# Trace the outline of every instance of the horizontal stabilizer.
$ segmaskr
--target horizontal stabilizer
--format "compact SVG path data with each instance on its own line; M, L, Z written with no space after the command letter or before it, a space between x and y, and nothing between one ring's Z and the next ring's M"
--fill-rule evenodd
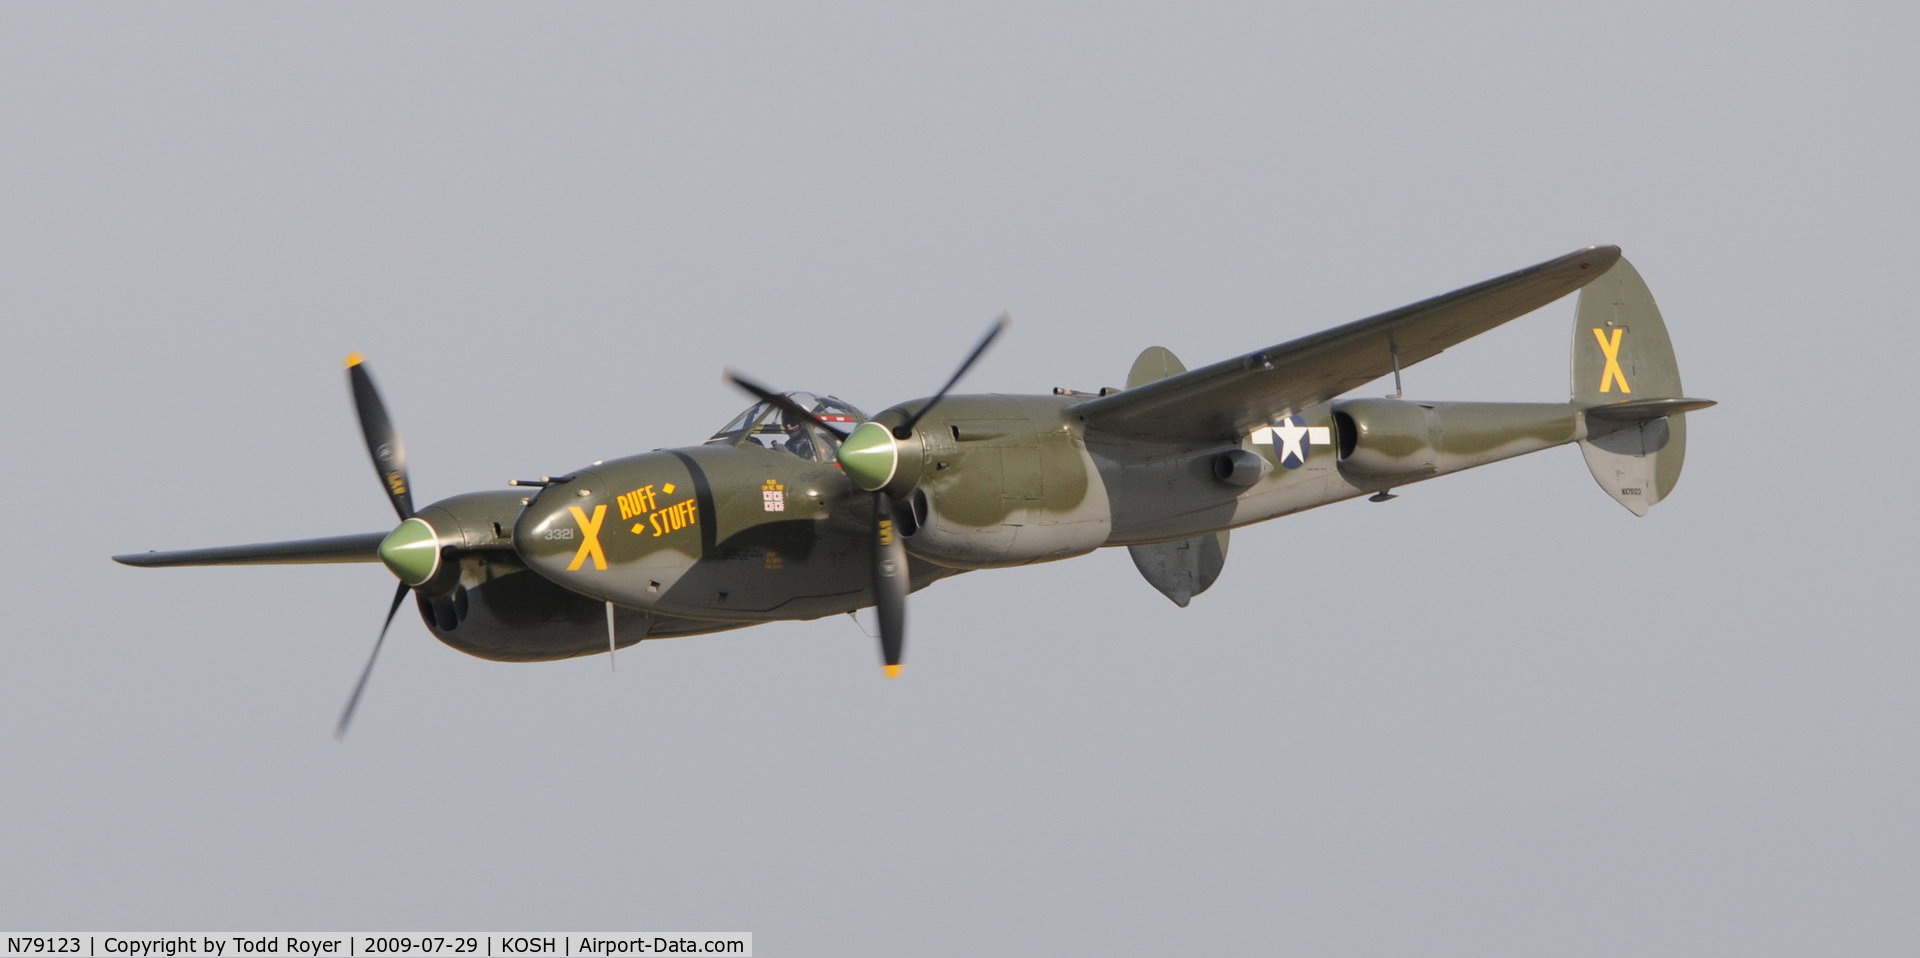
M1695 411L1717 405L1716 401L1711 400L1684 398L1669 398L1632 401L1595 406L1586 410L1586 415L1590 419L1629 423L1650 421L1676 414Z
M156 551L114 556L114 560L125 565L147 567L274 564L350 563L379 561L378 548L389 533L375 532L361 534L279 542L160 552Z

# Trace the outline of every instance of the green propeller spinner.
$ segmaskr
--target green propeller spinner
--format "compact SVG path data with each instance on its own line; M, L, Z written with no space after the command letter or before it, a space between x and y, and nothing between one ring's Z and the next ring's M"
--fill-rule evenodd
M426 521L416 517L408 517L383 540L378 549L379 558L402 582L411 587L416 587L430 580L440 567L441 551L436 532Z
M857 426L841 445L837 458L845 474L865 491L878 491L892 481L898 469L899 453L897 442L889 429L879 423L870 421Z
M890 430L879 422L863 422L850 433L823 421L783 393L778 393L729 371L726 380L783 411L791 421L803 421L832 434L842 442L836 459L844 472L860 489L873 494L871 540L873 545L871 583L880 628L881 650L885 673L890 679L898 675L904 647L905 600L910 588L908 555L903 540L894 527L892 499L885 490L897 474L901 458L898 442L912 437L914 426L946 395L1011 321L1004 313L944 385L902 424ZM389 567L401 574L395 560L388 560ZM383 542L381 554L385 561L388 549Z

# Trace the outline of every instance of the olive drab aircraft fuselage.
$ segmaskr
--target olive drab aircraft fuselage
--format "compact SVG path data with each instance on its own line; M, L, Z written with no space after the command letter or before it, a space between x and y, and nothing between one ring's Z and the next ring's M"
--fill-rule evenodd
M1639 516L1673 491L1685 457L1685 413L1713 403L1684 397L1667 331L1645 283L1615 247L1593 247L1413 305L1191 371L1160 346L1142 352L1121 389L1036 395L946 395L1006 323L997 324L939 393L867 416L837 398L778 392L730 376L761 400L703 444L616 459L504 489L452 496L413 511L403 449L359 356L349 357L349 374L371 458L402 523L389 533L115 557L132 566L383 561L400 580L387 621L410 591L428 629L448 646L489 659L532 662L608 651L644 640L880 608L883 661L894 675L902 658L905 594L956 573L1071 558L1107 546L1127 546L1145 581L1182 607L1214 583L1226 560L1229 530L1353 497L1392 498L1393 488L1563 444L1578 443L1601 489ZM1435 402L1343 395L1414 363L1577 290L1569 402ZM339 725L343 732L367 672Z

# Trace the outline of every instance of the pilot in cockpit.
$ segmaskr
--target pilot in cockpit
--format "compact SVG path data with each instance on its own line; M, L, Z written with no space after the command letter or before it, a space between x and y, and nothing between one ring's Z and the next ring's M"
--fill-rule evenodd
M787 451L801 458L811 460L815 458L814 445L803 423L793 420L786 420L783 425L786 439L782 447Z
M772 403L760 402L744 411L711 437L707 442L741 446L752 445L785 452L810 461L833 463L837 448L835 437L798 418L790 419L784 411ZM784 394L801 408L825 421L846 429L865 421L867 417L860 410L835 397L802 392Z

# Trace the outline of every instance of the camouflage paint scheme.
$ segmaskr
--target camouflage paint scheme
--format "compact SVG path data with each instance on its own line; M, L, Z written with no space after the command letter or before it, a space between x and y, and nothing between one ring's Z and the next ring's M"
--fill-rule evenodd
M1128 546L1147 581L1181 606L1213 583L1226 559L1228 530L1577 441L1601 487L1638 516L1672 492L1684 458L1685 412L1713 404L1684 398L1664 323L1642 279L1613 247L1595 247L1392 312L1190 372L1159 346L1142 353L1122 389L1090 394L946 396L893 447L898 465L881 478L908 553L912 590L959 572L1065 559L1107 546ZM449 497L418 511L442 550L429 579L413 587L423 620L440 640L470 654L502 660L553 659L608 650L608 608L618 644L851 612L874 604L869 569L875 498L845 468L744 441L717 441L593 464L529 494L514 490ZM1340 395L1583 287L1572 339L1572 399L1564 403L1448 403ZM368 536L326 540L325 556L298 543L116 557L140 565L375 560ZM873 421L898 427L925 404L921 399L881 411Z

